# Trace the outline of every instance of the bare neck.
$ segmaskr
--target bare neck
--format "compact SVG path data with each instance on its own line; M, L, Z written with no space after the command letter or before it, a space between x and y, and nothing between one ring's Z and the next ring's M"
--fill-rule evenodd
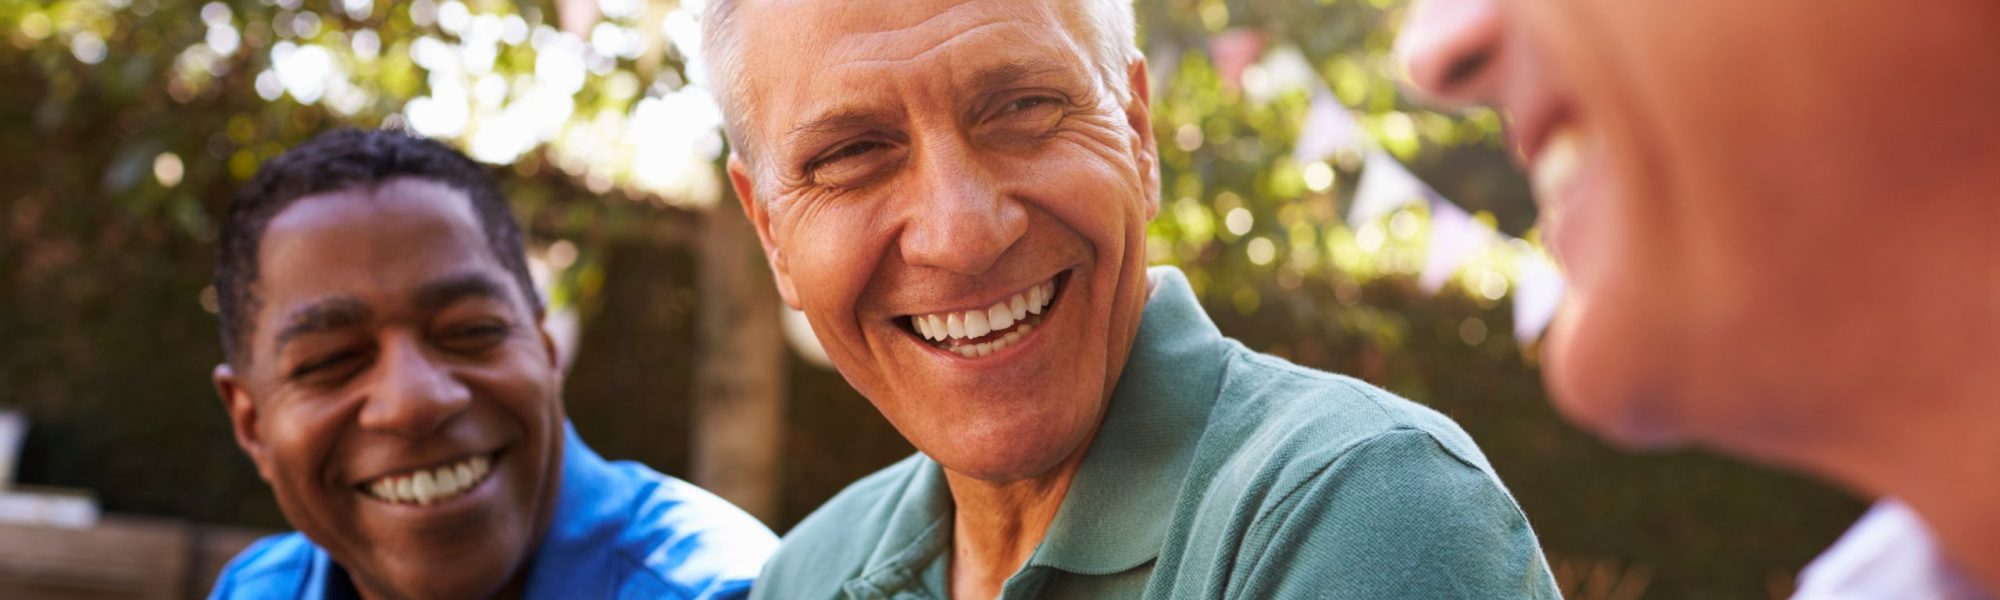
M1868 400L1848 406L1832 407L1831 427L1787 461L1832 478L1867 496L1895 498L1911 507L1922 519L1951 561L1987 591L2000 592L2000 512L1992 509L2000 504L2000 399L1991 391L2000 385L2000 371L1978 365L1991 355L1954 362L1934 356L1940 365L1930 385L1859 391L1854 395Z
M1882 431L1887 435L1853 438L1849 445L1859 449L1843 464L1829 465L1827 470L1868 494L1896 499L1911 507L1921 518L1953 565L1989 592L2000 592L2000 512L1992 509L2000 503L2000 400L1964 403L1963 410L1938 412L1937 418ZM1955 419L1947 418L1948 413L1964 415Z
M946 471L947 482L955 503L952 551L950 564L951 597L958 600L983 600L998 597L1006 580L1023 565L1046 536L1080 464L1083 451L1079 450L1047 473L1038 477L1001 483L988 482Z

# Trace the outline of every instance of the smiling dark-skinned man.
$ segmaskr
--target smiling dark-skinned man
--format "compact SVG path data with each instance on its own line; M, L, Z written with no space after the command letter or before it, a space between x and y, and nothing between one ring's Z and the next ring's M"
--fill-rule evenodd
M701 489L633 463L608 462L583 445L565 419L554 347L541 326L543 310L526 270L520 233L496 186L474 162L441 144L399 132L341 130L322 135L270 161L234 200L224 224L216 269L226 361L213 376L240 445L255 463L296 532L266 538L237 557L219 578L214 598L741 598L776 542L756 519Z

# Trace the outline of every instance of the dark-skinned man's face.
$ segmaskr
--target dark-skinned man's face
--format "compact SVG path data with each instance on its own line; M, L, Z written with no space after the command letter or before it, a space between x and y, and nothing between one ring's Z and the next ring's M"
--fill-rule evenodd
M432 180L404 178L301 198L274 216L262 238L242 363L217 367L216 380L240 443L272 488L287 519L346 568L364 594L373 597L487 597L515 582L548 520L559 481L563 417L553 351L526 294L493 254L466 194Z

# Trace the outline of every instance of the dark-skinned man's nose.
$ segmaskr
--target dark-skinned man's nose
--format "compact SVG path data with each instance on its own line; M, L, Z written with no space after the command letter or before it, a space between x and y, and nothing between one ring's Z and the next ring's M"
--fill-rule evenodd
M994 179L977 161L972 148L955 140L933 145L915 167L918 171L904 214L906 222L900 241L900 250L905 261L911 265L932 267L966 275L985 273L1026 232L1028 219L1025 207L1018 201L1007 196Z
M1505 28L1502 0L1416 0L1409 8L1396 44L1397 58L1404 68L1407 86L1431 102L1452 105L1490 103L1497 100L1497 89L1506 57L1502 51Z
M456 378L451 370L426 351L421 340L399 339L383 343L375 367L378 371L360 419L364 428L415 438L431 434L465 410L472 400L469 388Z

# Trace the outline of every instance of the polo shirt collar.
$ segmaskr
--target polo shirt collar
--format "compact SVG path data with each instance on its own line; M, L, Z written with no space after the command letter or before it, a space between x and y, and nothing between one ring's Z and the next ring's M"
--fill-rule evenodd
M572 423L565 421L561 476L556 503L549 525L528 568L530 572L524 588L524 597L614 597L623 565L612 557L627 529L631 499L637 494L640 483L617 473L611 464L582 442Z
M1155 560L1171 524L1170 517L1221 383L1226 340L1201 308L1184 274L1172 267L1153 267L1147 272L1153 286L1143 313L1139 331L1100 428L1084 458L1046 538L1029 560L1028 567L1045 566L1080 574L1096 575L1118 573Z
M881 537L882 542L872 549L861 575L842 584L847 598L898 598L903 590L923 589L950 596L943 572L943 559L949 555L952 538L952 501L941 466L926 458L906 488L908 492L897 497Z

